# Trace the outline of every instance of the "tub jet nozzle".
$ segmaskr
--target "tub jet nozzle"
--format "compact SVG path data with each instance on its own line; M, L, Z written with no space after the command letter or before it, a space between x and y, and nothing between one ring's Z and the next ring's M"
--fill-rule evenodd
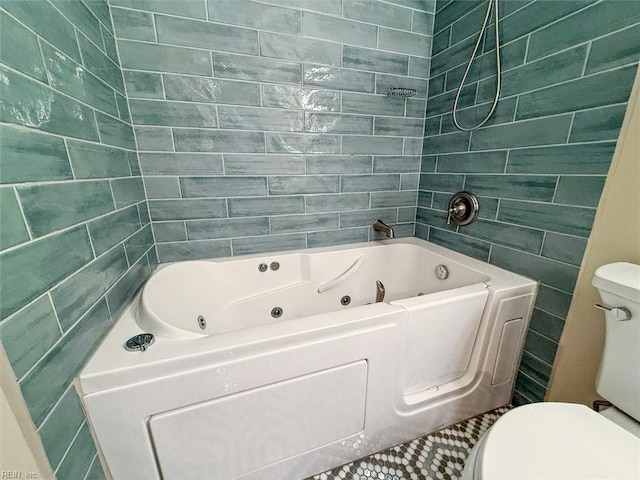
M377 282L376 280L376 303L383 302L385 295L385 288L382 282L378 280Z

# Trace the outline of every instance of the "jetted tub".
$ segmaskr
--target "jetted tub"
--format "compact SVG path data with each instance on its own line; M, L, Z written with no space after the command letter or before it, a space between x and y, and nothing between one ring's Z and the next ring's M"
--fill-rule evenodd
M114 479L290 479L303 478L509 403L536 291L536 282L418 239L410 238L337 247L168 264L157 269L79 376L79 388L104 460ZM142 332L154 333L156 341L145 352L128 352L123 346L128 338ZM384 301L376 302L378 280L384 288Z

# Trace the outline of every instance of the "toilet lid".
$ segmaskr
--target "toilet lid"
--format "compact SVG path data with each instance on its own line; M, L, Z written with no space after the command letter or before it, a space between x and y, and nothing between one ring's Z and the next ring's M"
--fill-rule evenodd
M583 405L545 402L519 407L502 416L486 434L483 449L476 467L476 478L487 480L542 479L546 480L591 479L640 479L640 439Z

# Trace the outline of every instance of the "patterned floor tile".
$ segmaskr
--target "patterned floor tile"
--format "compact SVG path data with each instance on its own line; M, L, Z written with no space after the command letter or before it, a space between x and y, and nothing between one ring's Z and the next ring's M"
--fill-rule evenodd
M503 414L513 407L506 406L478 416L465 421L361 459L309 478L308 480L452 480L460 478L465 461L471 450L482 434Z

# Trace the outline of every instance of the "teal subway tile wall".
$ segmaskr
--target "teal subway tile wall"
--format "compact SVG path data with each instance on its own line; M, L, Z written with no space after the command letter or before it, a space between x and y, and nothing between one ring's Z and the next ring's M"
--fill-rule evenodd
M0 2L0 249L0 337L51 465L59 479L105 478L72 381L155 264L155 250L130 116L107 3L101 0L76 1L4 0Z
M113 19L140 160L160 262L296 248L324 246L382 238L366 228L381 214L386 222L396 224L399 236L413 236L430 60L435 0L400 1L350 0L293 1L289 0L190 0L183 2L137 2L130 0L110 0ZM385 91L392 86L415 88L418 95L408 99L388 98Z
M502 67L502 89L496 112L486 126L470 133L456 130L451 115L454 96L482 22L487 2L437 0L425 132L415 235L541 281L513 400L522 404L543 399L589 233L616 143L640 55L640 2L622 0L580 1L501 1L499 5ZM461 125L471 126L479 122L489 110L495 89L495 43L492 35L485 36L461 94L459 110ZM480 219L470 226L453 228L445 225L447 201L451 194L465 188L480 197Z
M454 96L481 23L486 2L464 0L49 0L0 0L0 337L49 460L59 479L104 477L72 380L157 263L353 243L384 238L369 227L376 217L394 225L398 236L417 236L534 278L541 283L516 387L515 402L526 403L543 399L581 262L615 146L640 55L640 2L621 0L505 0L500 2L503 86L495 114L487 125L472 133L456 130L451 114ZM468 125L485 116L495 87L493 38L486 37L459 99L461 123ZM478 222L461 229L446 225L446 207L451 194L466 188L480 197ZM387 98L389 86L417 90L412 98Z

